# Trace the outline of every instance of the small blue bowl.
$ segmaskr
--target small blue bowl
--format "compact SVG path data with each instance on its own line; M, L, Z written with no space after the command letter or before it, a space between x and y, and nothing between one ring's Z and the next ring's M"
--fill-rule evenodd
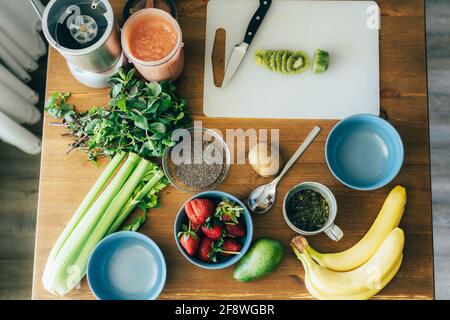
M90 289L97 299L102 300L153 300L157 298L163 289L165 284L167 271L164 257L160 249L154 241L147 237L137 232L124 231L115 233L105 238L96 246L89 259L87 267L87 278Z
M223 198L230 199L243 208L244 210L241 216L246 227L246 234L245 239L242 239L242 248L240 254L229 257L225 257L216 263L206 263L194 257L189 256L179 242L178 234L181 230L182 224L188 224L188 219L183 205L180 209L176 217L174 225L174 236L178 247L183 256L193 264L204 269L221 269L229 267L239 261L248 250L251 244L253 236L253 224L251 216L244 204L238 199L230 194L219 191L208 191L198 194L189 199L186 203L196 198L209 199L218 205Z
M383 187L392 181L398 174L402 166L404 159L404 147L400 136L393 126L386 121L378 117L371 115L362 114L349 117L338 123L332 130L327 140L325 150L328 167L336 178L345 185L351 188L359 190L374 190Z

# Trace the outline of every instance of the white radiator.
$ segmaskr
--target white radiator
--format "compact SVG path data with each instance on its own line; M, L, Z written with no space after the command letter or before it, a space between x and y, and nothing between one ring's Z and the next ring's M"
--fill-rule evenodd
M31 80L30 73L38 68L37 60L46 54L46 46L39 33L42 28L38 17L28 0L0 0L0 140L13 145L25 152L31 154L36 154L40 152L40 140L20 124L36 124L41 118L41 112L34 106L38 101L38 94L24 83Z

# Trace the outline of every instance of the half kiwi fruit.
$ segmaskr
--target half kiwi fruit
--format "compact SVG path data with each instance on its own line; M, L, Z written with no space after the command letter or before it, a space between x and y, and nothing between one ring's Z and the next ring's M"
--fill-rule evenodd
M321 73L322 73L328 70L329 64L329 53L326 51L320 49L316 49L313 60L312 72L316 74Z

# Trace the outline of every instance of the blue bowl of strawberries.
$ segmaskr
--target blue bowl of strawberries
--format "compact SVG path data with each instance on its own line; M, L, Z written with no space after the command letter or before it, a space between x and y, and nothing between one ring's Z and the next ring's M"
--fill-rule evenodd
M235 197L227 193L219 191L208 191L196 195L187 201L179 211L174 224L174 234L177 245L184 257L195 265L207 269L222 269L230 266L239 261L249 248L252 241L253 233L253 224L250 214L242 202Z

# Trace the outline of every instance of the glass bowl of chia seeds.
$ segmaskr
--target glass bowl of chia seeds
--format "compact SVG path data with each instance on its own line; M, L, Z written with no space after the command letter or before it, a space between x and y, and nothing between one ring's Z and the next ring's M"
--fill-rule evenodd
M193 127L195 128L181 129L176 131L172 138L176 142L175 146L166 149L162 162L165 174L171 183L178 189L187 192L196 193L215 189L225 178L229 170L231 159L230 151L220 133L210 129Z

